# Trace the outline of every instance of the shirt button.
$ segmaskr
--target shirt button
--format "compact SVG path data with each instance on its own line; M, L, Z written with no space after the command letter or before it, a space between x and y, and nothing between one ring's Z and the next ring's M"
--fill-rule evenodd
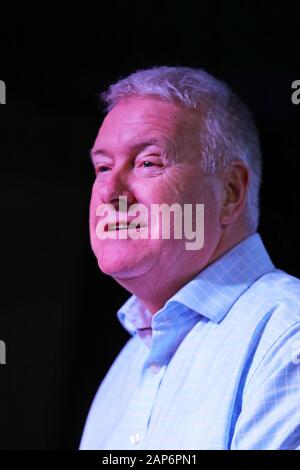
M160 365L156 363L153 363L150 365L150 369L153 374L157 374L160 370L161 369Z
M140 440L140 437L138 433L134 433L136 434L132 434L130 437L131 443L134 444L138 444Z

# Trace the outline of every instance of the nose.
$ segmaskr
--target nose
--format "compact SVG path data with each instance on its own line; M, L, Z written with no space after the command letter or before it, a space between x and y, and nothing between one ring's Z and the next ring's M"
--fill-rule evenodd
M135 202L135 198L131 190L130 190L126 176L119 171L111 170L109 174L110 175L106 175L105 181L99 182L100 188L100 197L102 202L108 204L112 204L116 210L119 210L119 196L127 196L127 205L129 206Z

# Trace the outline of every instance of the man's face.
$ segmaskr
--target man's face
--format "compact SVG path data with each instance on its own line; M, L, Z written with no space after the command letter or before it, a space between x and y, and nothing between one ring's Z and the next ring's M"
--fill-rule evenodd
M96 173L96 177L92 191L90 209L90 235L92 248L97 258L100 269L121 282L135 278L146 281L163 282L189 271L200 271L208 262L217 245L220 235L220 213L222 194L222 185L219 175L205 175L200 168L199 162L201 150L197 133L199 126L195 115L179 106L154 98L132 97L121 101L108 113L100 129L92 150L92 158ZM121 220L125 214L119 213L118 196L127 196L127 205L142 204L151 211L152 204L189 204L204 204L205 229L203 249L196 251L186 250L186 239L162 238L133 239L129 236L125 239L100 239L95 232L100 217L96 215L97 209L104 204L113 204Z

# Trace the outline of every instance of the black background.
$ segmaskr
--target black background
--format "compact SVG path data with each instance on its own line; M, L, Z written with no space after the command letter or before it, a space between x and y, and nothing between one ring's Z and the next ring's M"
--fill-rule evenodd
M1 5L0 46L1 50L0 79L7 83L7 104L0 107L0 170L1 263L0 337L7 345L7 365L0 365L0 449L77 449L89 406L101 379L128 336L116 320L115 312L129 295L111 279L101 274L89 246L88 225L88 205L93 176L88 153L102 119L98 95L109 83L137 69L157 65L181 65L201 67L229 83L254 112L261 138L264 157L264 178L261 196L261 217L260 232L276 266L300 277L299 229L300 107L291 103L291 83L300 77L300 9L296 3L191 1L161 1L157 3L132 1L78 2L68 7L40 4L35 6L17 5L8 11Z

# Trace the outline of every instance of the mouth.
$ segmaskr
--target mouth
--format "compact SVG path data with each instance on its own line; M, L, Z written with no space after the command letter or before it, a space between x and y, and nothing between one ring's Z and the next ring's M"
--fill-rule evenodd
M125 222L107 223L105 226L104 231L106 232L111 231L130 230L138 230L138 231L142 228L146 227L146 224L137 223L137 224L131 223L133 222L129 223Z

